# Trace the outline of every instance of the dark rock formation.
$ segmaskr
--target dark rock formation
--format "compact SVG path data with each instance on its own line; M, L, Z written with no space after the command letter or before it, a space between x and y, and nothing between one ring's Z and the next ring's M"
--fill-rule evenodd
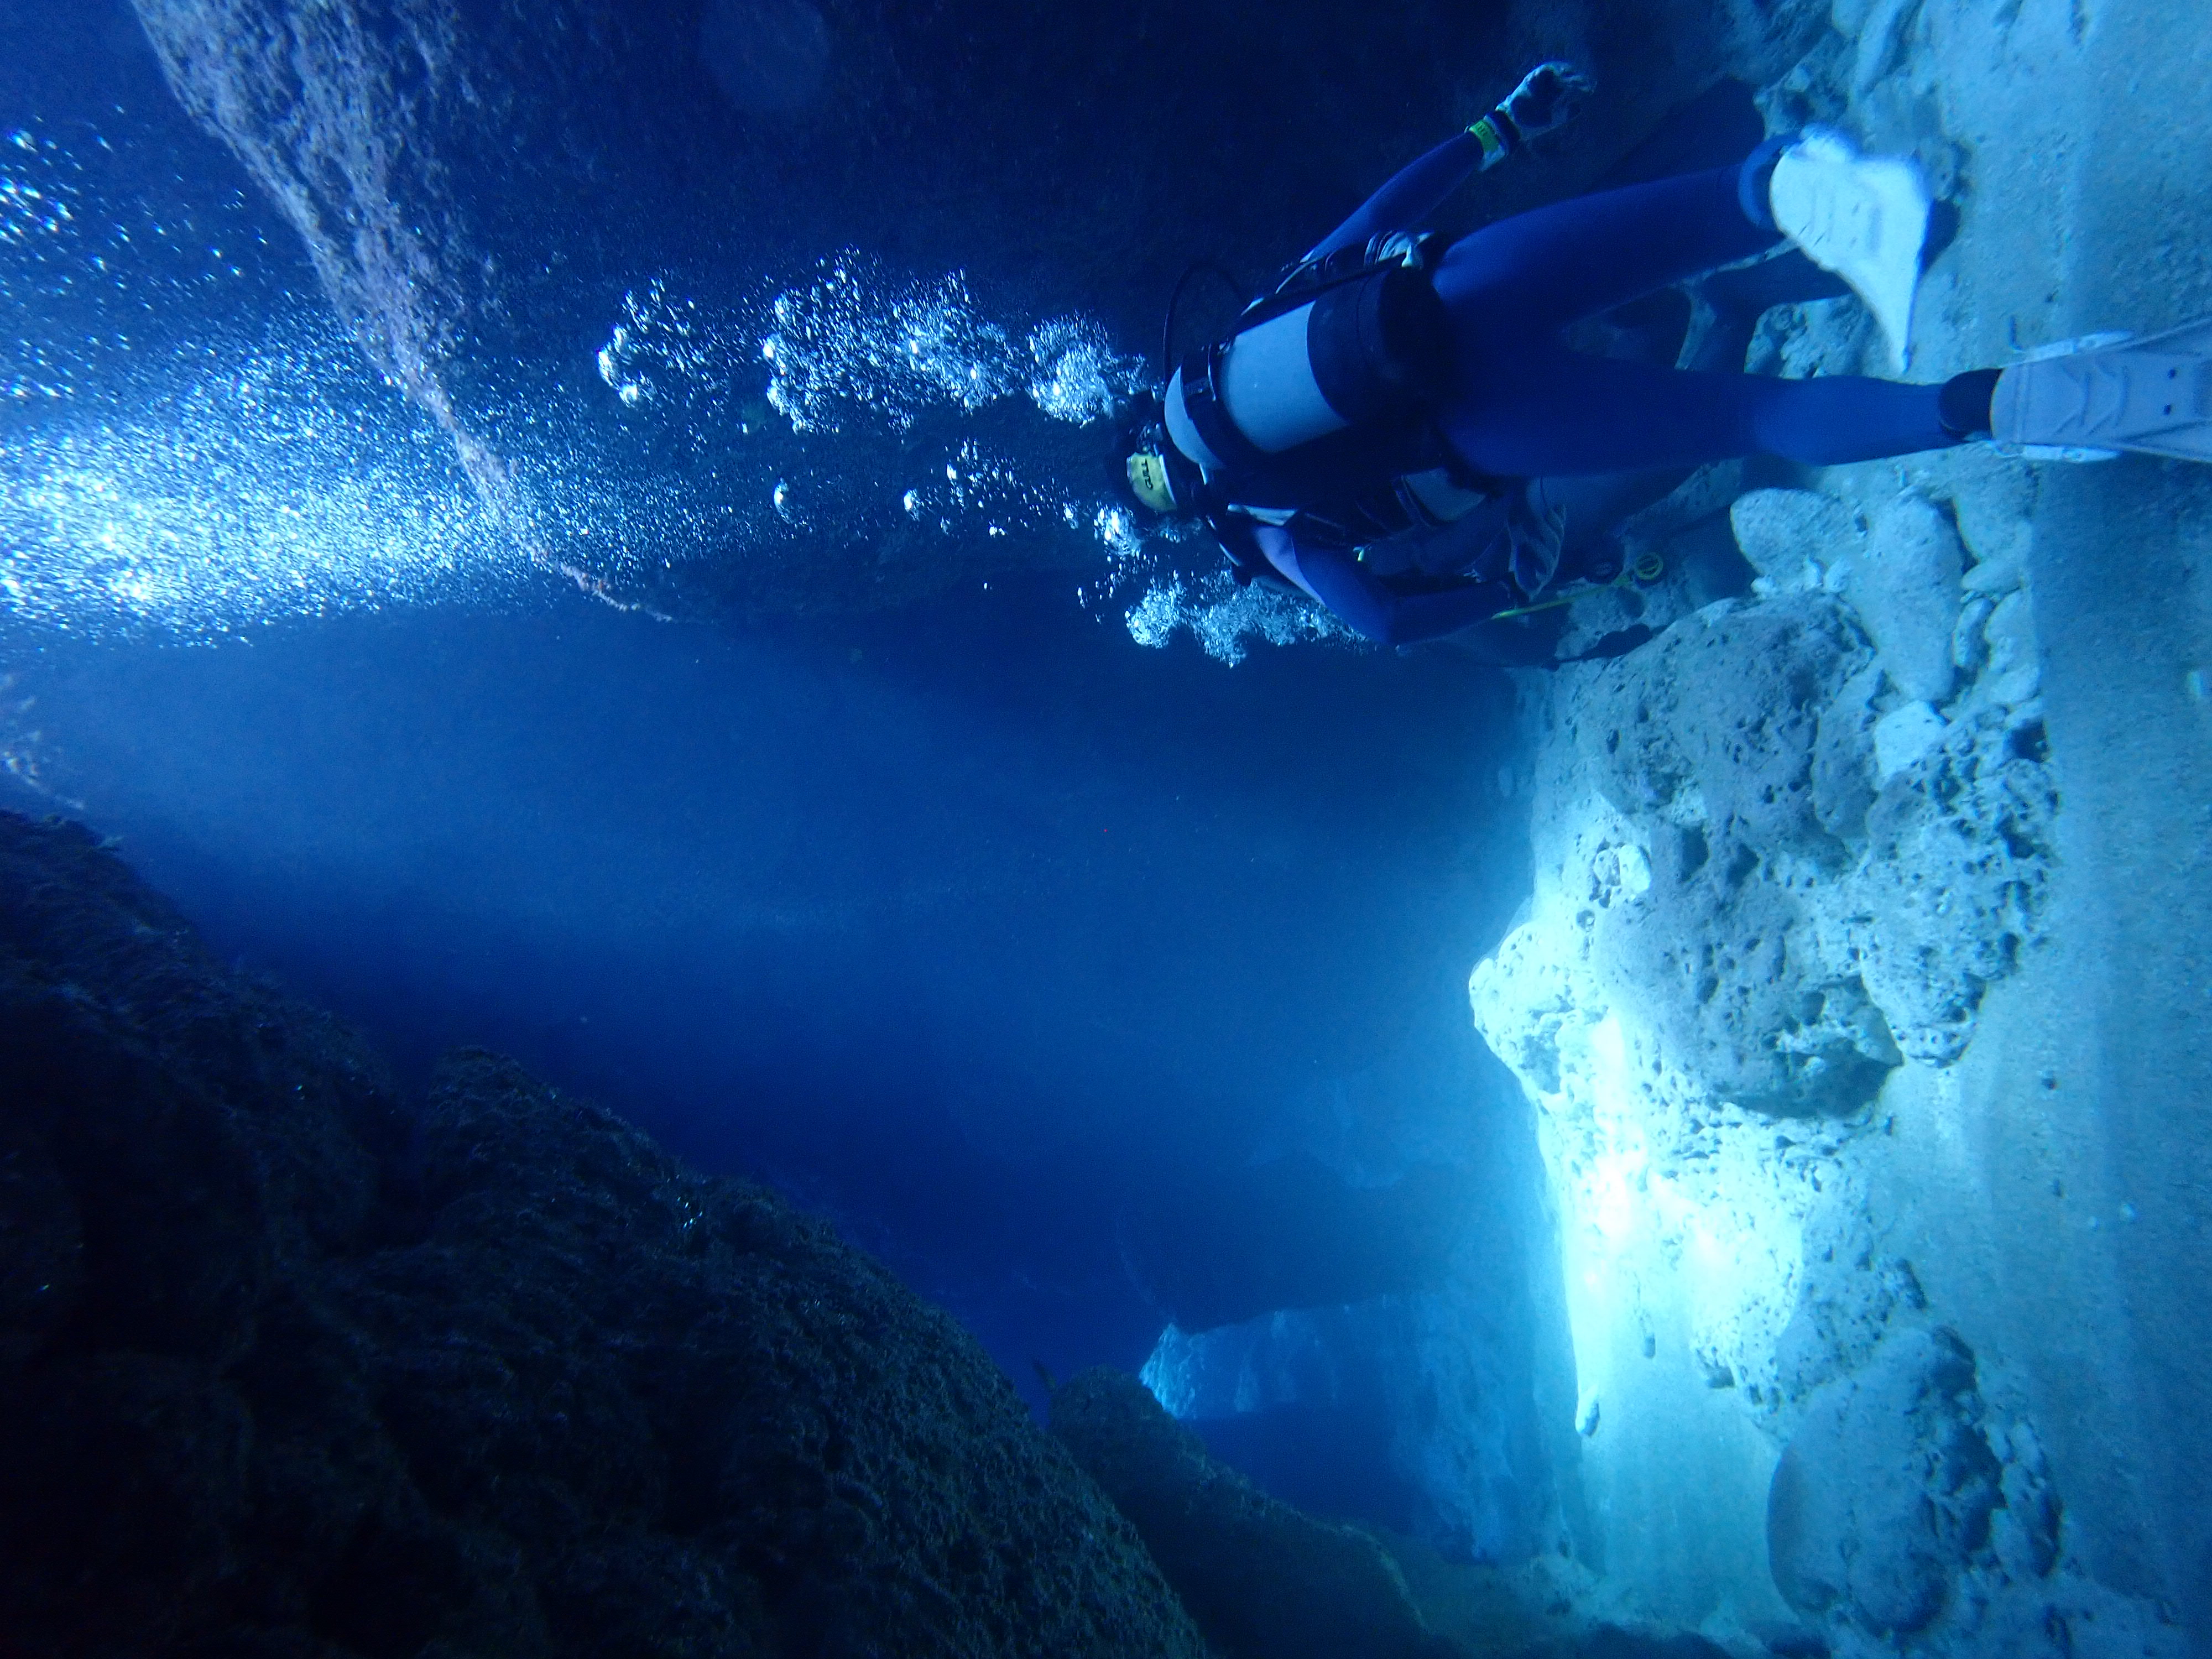
M408 1112L372 1057L337 1025L221 969L175 914L80 829L0 816L0 1654L533 1655L1194 1655L1202 1644L1134 1534L1046 1435L970 1339L866 1260L759 1188L694 1176L614 1116L557 1094L490 1054L457 1056L419 1114Z
M1795 1608L1816 1616L1839 1607L1864 1627L1883 1633L1919 1631L1942 1611L1953 1580L1990 1540L1992 1511L2006 1501L2003 1469L1982 1431L1973 1354L1948 1330L1905 1329L1886 1337L1861 1370L1816 1394L1806 1419L1785 1448L1773 1477L1768 1510L1769 1553L1775 1582ZM2052 1551L2046 1551L2038 1571L2047 1570Z
M1200 1440L1174 1420L1136 1379L1105 1368L1075 1376L1052 1393L1052 1430L1132 1522L1216 1651L1225 1659L1440 1659L1497 1655L1516 1659L1724 1659L1725 1650L1694 1633L1583 1622L1553 1593L1492 1566L1426 1562L1424 1595L1418 1603L1397 1553L1364 1529L1322 1522L1270 1497L1207 1454ZM1424 1618L1428 1607L1449 1637Z
M1727 1650L1693 1632L1645 1634L1611 1626L1601 1626L1578 1643L1573 1650L1573 1659L1723 1659Z
M1125 1375L1100 1368L1072 1378L1053 1393L1051 1428L1137 1528L1214 1648L1230 1659L1410 1659L1451 1656L1456 1650L1426 1630L1398 1568L1379 1542L1357 1528L1326 1524L1269 1497L1209 1456L1196 1437L1176 1423L1139 1383Z

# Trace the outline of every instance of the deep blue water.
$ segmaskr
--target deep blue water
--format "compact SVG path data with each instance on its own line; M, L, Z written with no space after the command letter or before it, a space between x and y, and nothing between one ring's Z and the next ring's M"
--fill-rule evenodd
M708 1166L759 1172L830 1212L966 1317L1012 1371L1142 1360L1161 1322L1123 1268L1113 1219L1133 1192L1302 1149L1479 1164L1484 1056L1464 1015L1463 969L1499 931L1524 878L1513 836L1494 827L1508 705L1502 682L1454 659L1300 650L1222 668L1188 644L1149 652L1082 613L1064 582L1036 580L953 596L918 611L746 634L625 617L580 599L522 615L419 611L287 625L248 644L108 646L46 641L17 664L46 756L46 777L234 955L359 1020L412 1072L460 1042L507 1048L560 1082L618 1106Z
M770 609L678 623L604 606L532 570L480 521L442 435L372 376L331 317L296 242L225 150L182 121L121 4L30 8L0 23L6 176L21 187L0 228L0 278L13 319L0 548L13 581L0 630L0 801L92 823L234 959L352 1018L417 1083L452 1045L489 1045L630 1115L704 1167L760 1176L826 1214L964 1320L1034 1401L1037 1371L1141 1364L1171 1315L1213 1321L1423 1285L1438 1269L1413 1239L1423 1215L1483 1212L1498 1272L1535 1214L1520 1103L1469 1027L1462 981L1527 888L1526 853L1498 783L1514 747L1504 679L1457 656L1261 647L1231 669L1191 641L1140 648L1090 567L965 580L924 601L804 617ZM1405 1522L1409 1498L1385 1463L1394 1425L1364 1396L1214 1426L1217 1448L1300 1502ZM1067 477L1092 436L997 423L996 495L939 491L916 556L956 558L1013 499L1091 504L1097 480ZM947 458L884 427L864 397L805 453L825 501L884 492L884 454L933 474ZM592 504L650 556L654 526L713 516L695 468L671 505L654 495L667 432L617 453L624 484Z

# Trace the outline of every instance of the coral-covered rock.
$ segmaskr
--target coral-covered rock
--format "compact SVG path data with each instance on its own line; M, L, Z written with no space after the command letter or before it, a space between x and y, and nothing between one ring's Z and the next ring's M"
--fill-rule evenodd
M457 1056L417 1114L343 1030L220 969L173 911L78 828L0 818L0 1638L6 1652L738 1655L792 1653L1199 1655L1200 1640L1133 1531L1027 1413L976 1345L882 1269L760 1188L696 1176L613 1115L561 1095L490 1054Z

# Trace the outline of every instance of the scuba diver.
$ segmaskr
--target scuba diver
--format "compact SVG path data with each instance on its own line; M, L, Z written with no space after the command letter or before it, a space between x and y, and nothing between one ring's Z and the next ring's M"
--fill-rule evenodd
M1570 577L1608 579L1601 531L1706 462L1762 455L1818 467L1990 440L2047 459L2089 459L2127 449L2212 460L2212 323L2140 341L2106 334L2054 346L2008 368L1971 370L1935 386L1845 375L1784 380L1696 358L1686 368L1585 355L1565 343L1567 326L1722 269L1807 260L1855 290L1882 327L1900 369L1932 203L1910 161L1862 155L1831 131L1769 137L1741 162L1574 198L1492 223L1445 246L1413 229L1468 178L1516 154L1572 118L1591 84L1569 64L1540 64L1491 112L1401 171L1240 315L1230 334L1186 356L1122 433L1121 477L1147 514L1196 518L1210 526L1238 576L1294 586L1366 638L1397 645L1437 638L1517 613Z

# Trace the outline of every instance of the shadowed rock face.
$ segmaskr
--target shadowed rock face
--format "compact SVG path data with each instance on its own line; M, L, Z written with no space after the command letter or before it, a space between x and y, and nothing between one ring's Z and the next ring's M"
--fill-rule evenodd
M1053 1394L1052 1430L1137 1526L1215 1648L1227 1656L1273 1659L1422 1659L1455 1651L1425 1629L1397 1568L1375 1539L1353 1528L1326 1524L1269 1497L1207 1455L1196 1436L1176 1423L1134 1378L1099 1368L1071 1379Z
M1768 1523L1771 1565L1778 1585L1798 1611L1820 1616L1841 1604L1856 1620L1879 1632L1911 1632L1927 1626L1942 1608L1954 1578L1990 1540L1992 1510L2008 1498L2007 1475L1980 1427L1973 1356L1951 1331L1907 1329L1886 1340L1864 1370L1821 1392L1778 1463L1770 1497ZM2046 1572L2055 1552L2055 1504L2038 1481L2034 1503L2021 1505L2022 1539L2033 1542L2036 1573Z
M1101 1367L1071 1378L1052 1395L1052 1430L1134 1524L1218 1653L1231 1659L1453 1659L1454 1656L1511 1655L1513 1659L1723 1659L1725 1650L1692 1633L1586 1620L1539 1569L1533 1576L1487 1566L1431 1565L1420 1571L1424 1594L1416 1601L1401 1551L1361 1528L1322 1522L1270 1497L1208 1455L1199 1438L1173 1419L1137 1380ZM1427 1621L1431 1612L1449 1627L1449 1635Z
M0 817L0 1640L7 1652L268 1651L326 1656L417 1654L1199 1654L1199 1638L1130 1528L1027 1415L980 1348L882 1270L760 1188L693 1176L613 1115L556 1094L491 1054L456 1056L418 1114L406 1111L370 1056L337 1025L220 970L173 911L80 829Z

